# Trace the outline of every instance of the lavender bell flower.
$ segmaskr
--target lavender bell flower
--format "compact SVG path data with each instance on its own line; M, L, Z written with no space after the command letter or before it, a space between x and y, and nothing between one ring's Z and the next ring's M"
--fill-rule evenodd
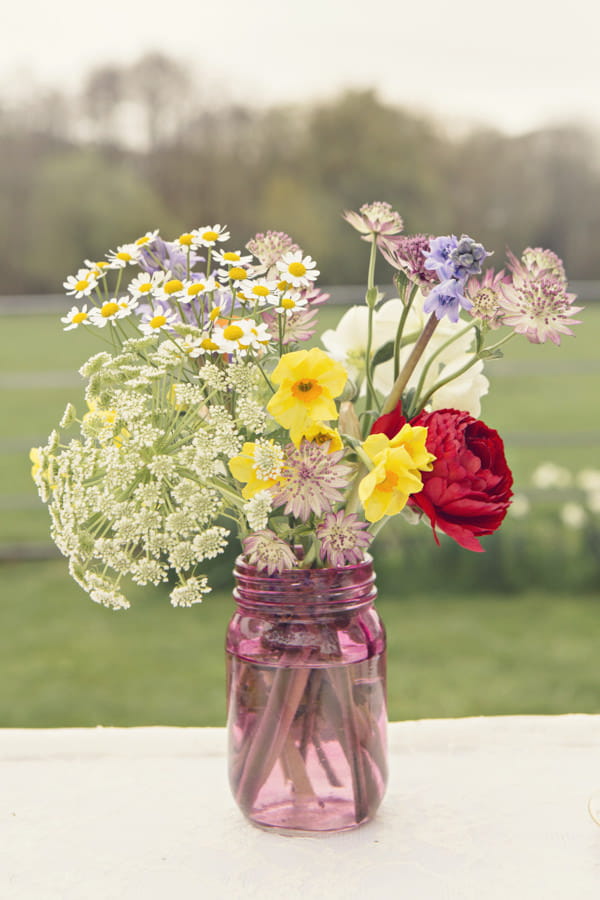
M455 277L454 265L450 258L452 253L458 247L458 239L453 234L439 237L430 240L429 251L426 255L425 268L436 271L440 282Z
M449 262L453 270L448 277L452 277L462 280L466 280L469 276L479 274L482 269L482 265L487 256L491 255L481 244L476 242L467 235L463 234L449 255Z
M450 278L433 288L425 300L423 308L426 313L435 313L438 320L447 315L450 321L456 323L459 318L460 308L471 310L472 302L464 296L464 284L454 278Z

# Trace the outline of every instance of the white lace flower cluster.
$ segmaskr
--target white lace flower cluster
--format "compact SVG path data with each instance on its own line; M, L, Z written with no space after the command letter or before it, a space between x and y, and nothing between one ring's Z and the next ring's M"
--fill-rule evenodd
M173 605L187 606L200 601L210 589L206 577L197 567L224 552L230 532L218 522L227 512L243 516L244 500L228 488L226 462L240 451L245 436L240 429L265 427L256 396L260 377L246 361L223 368L210 364L194 367L186 354L161 345L157 347L155 337L127 340L120 355L96 354L80 370L88 380L86 395L89 411L79 420L72 404L68 405L60 425L64 429L79 427L79 435L64 443L58 431L53 431L46 446L38 449L35 479L42 499L48 503L52 524L52 535L62 553L70 559L70 573L95 601L118 610L128 606L122 583L128 575L136 585L159 584L176 576L177 582L170 595ZM237 419L230 412L234 391L237 404ZM255 520L262 520L260 503L256 503Z

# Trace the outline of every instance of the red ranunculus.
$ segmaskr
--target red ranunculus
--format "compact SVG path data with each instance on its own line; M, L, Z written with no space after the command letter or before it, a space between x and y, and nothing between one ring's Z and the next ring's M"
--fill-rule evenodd
M497 432L465 412L452 409L444 409L431 412L422 412L411 420L411 424L428 427L427 450L436 455L432 471L422 473L423 490L410 496L409 505L420 508L429 518L437 541L436 528L440 529L468 550L483 551L477 537L493 533L504 519L512 496L512 474L505 459L503 443ZM380 418L374 424L372 432L385 432L391 439L406 420L396 411Z

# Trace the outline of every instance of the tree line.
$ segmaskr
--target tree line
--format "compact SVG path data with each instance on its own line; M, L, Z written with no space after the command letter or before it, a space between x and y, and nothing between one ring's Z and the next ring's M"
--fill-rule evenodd
M484 126L456 136L444 123L382 101L373 90L351 90L329 100L262 109L214 99L207 88L193 79L189 71L168 57L153 52L130 65L103 66L90 72L75 97L49 90L12 106L0 97L0 294L60 292L63 279L88 260L157 227L168 238L198 225L226 223L239 247L257 231L284 230L318 260L322 284L356 284L365 281L366 252L339 213L377 199L389 201L404 217L406 232L469 233L503 258L506 245L518 252L526 245L551 247L563 258L572 279L600 279L597 242L600 231L600 154L595 133L570 123L548 127L514 137Z

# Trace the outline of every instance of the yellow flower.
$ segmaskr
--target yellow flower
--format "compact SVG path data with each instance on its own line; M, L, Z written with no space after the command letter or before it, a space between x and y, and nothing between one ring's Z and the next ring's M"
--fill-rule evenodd
M40 451L40 448L31 448L29 454L30 461L32 462L31 477L35 480L38 473L42 467L42 459Z
M108 425L113 425L117 417L117 411L110 409L103 409L99 408L96 402L92 400L87 400L88 409L88 413L84 414L82 421L84 422L95 416L102 420ZM112 438L113 442L117 447L121 447L126 440L130 437L130 432L124 427Z
M385 516L395 515L403 509L410 495L421 491L423 486L420 471L431 471L435 456L428 452L425 445L427 434L427 428L405 424L399 433L391 440L384 434L371 434L362 445L362 450L374 464L374 468L359 483L359 496L364 508L367 521L376 522Z
M248 442L244 443L241 453L230 459L228 465L233 476L239 481L246 484L242 491L243 499L251 499L257 492L273 487L279 480L283 459L283 452L281 447L270 440L261 439L255 443Z
M337 429L334 429L321 422L317 422L308 425L298 433L294 432L294 443L298 447L303 439L320 445L329 442L328 452L331 453L343 449L343 441Z
M273 395L266 408L277 422L289 430L292 439L297 445L301 439L302 432L315 424L338 418L338 412L333 399L341 394L347 379L347 373L343 367L318 348L313 348L309 351L303 350L286 354L279 361L271 377L274 384L279 385L279 390Z

